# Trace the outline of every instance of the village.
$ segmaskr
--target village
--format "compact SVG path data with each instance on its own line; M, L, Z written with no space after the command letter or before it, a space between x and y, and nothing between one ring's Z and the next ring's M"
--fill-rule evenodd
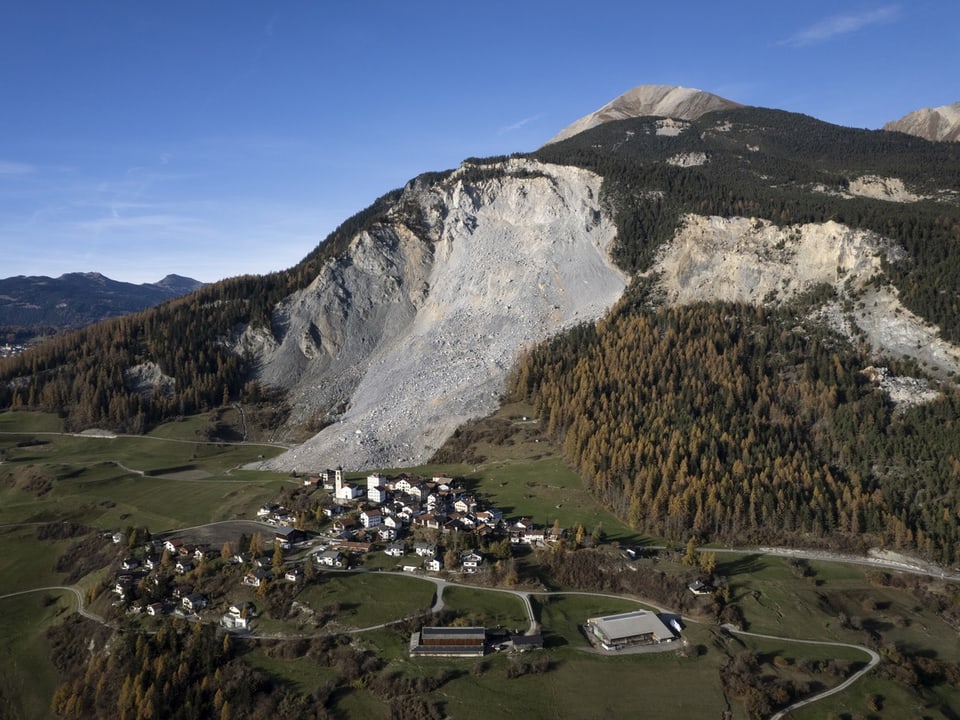
M115 610L147 620L169 615L191 622L216 623L226 632L256 636L261 615L289 615L291 606L301 614L295 627L302 633L306 614L315 630L336 618L300 602L283 602L323 572L391 572L436 579L438 604L445 578L484 584L516 584L513 555L522 548L550 548L558 543L585 542L585 529L537 525L528 516L505 520L504 513L454 479L446 476L421 477L405 474L391 477L378 473L348 480L342 468L302 476L300 486L257 508L254 519L239 522L240 537L217 544L194 542L190 532L148 538L146 530L134 531L133 539L119 532L109 535L113 543L126 545L130 553L122 559L110 587ZM460 656L482 654L491 649L521 651L543 647L542 636L531 613L529 630L508 632L501 628L423 626L410 636L410 655ZM584 618L583 634L594 647L607 651L674 643L682 634L678 619L642 610L605 618ZM710 594L714 590L699 579L688 588L693 595ZM635 550L625 549L624 559L636 559ZM234 526L219 524L221 534Z

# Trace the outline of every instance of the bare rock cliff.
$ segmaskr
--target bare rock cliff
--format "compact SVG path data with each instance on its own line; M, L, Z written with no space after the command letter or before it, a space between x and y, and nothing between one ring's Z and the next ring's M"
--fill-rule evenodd
M306 470L338 464L355 469L422 464L462 422L495 410L511 365L522 350L568 326L600 317L621 295L628 279L610 261L608 252L616 232L612 222L600 211L600 177L584 170L512 159L477 181L466 165L432 188L409 186L387 220L354 237L347 255L328 263L310 286L284 301L274 312L272 337L245 330L239 344L258 358L262 380L290 389L294 424L319 414L335 421L311 439L265 465L276 470Z
M883 261L895 262L904 257L904 250L888 239L832 221L779 227L765 220L738 217L728 218L688 215L672 240L662 247L651 273L658 278L666 302L679 305L711 301L743 302L757 305L783 303L817 286L830 286L837 295L814 311L817 317L856 344L864 343L876 359L911 357L934 378L946 381L960 373L960 348L940 338L939 329L908 311L900 302L894 287L886 282L875 282L882 273ZM918 402L937 396L923 387ZM901 396L897 402L908 402Z
M883 127L884 130L896 131L914 135L932 141L960 141L960 102L954 104L933 108L925 108L912 112L897 120L886 123Z

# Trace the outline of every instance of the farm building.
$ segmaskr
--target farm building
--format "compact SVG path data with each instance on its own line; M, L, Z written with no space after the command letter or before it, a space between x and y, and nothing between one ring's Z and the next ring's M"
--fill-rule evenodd
M655 613L642 610L588 619L586 625L587 632L599 641L603 648L609 650L619 650L630 646L660 643L673 641L676 637L659 618Z
M484 627L423 627L420 632L413 633L410 642L410 656L482 656L485 651L485 639L486 633Z

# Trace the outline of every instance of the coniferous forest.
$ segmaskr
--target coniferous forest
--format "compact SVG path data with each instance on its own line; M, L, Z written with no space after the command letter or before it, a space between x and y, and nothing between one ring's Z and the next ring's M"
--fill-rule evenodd
M960 439L957 430L960 395L954 392L937 402L895 414L886 398L860 371L870 363L818 327L791 326L789 313L747 306L719 304L618 312L597 327L581 327L528 354L517 369L511 391L534 404L548 431L563 447L566 458L602 502L643 532L684 542L691 534L702 540L729 542L790 542L861 551L872 544L918 550L945 563L957 560Z

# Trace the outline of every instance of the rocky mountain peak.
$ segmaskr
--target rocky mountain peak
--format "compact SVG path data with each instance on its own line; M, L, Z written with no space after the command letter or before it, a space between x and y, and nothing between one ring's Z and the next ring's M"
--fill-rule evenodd
M960 102L952 104L933 108L924 108L911 112L897 120L886 123L883 127L884 130L901 132L917 136L932 141L960 141Z
M581 118L562 130L546 144L555 143L607 122L638 117L654 116L667 117L685 120L694 120L706 113L718 110L738 108L740 104L698 89L663 85L640 85L628 91L594 112Z

